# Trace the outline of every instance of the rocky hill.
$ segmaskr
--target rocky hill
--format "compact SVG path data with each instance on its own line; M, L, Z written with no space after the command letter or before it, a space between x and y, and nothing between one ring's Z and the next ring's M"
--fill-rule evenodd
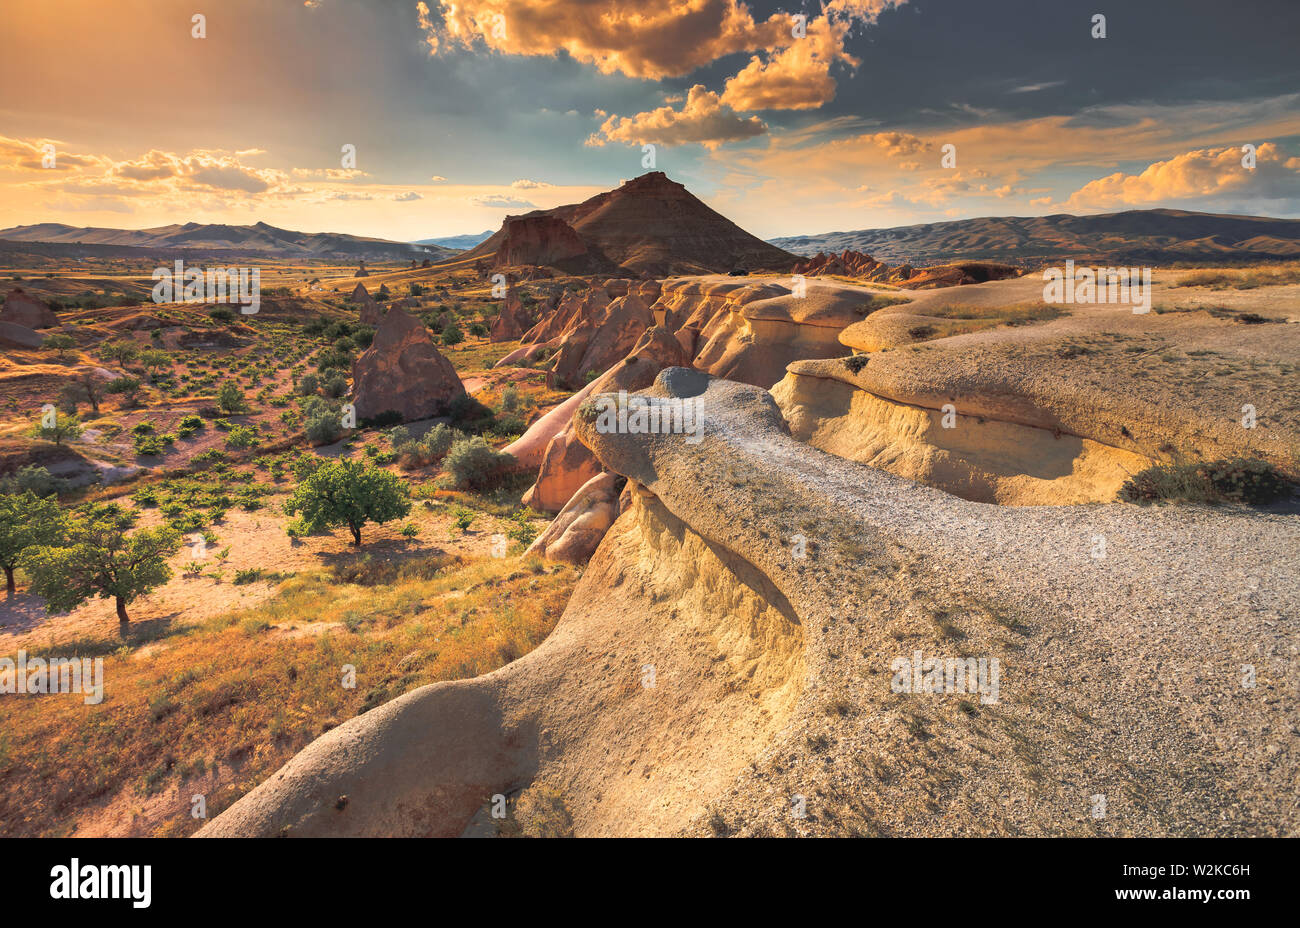
M879 261L930 264L963 260L981 260L1031 264L1068 258L1135 263L1169 263L1240 264L1267 260L1300 259L1300 220L1211 214L1172 209L1153 209L1084 216L1061 214L1039 217L991 217L881 229L838 232L772 239L773 245L809 258L817 253L866 252Z
M375 261L402 260L416 257L440 260L455 254L454 250L435 245L419 245L338 233L307 233L281 229L262 222L249 226L189 222L147 229L131 230L91 227L74 227L59 223L43 223L0 230L0 241L73 245L102 245L144 249L152 251L179 249L195 251L223 251L256 254L269 257L361 259Z
M788 270L796 260L795 256L751 235L709 207L662 172L651 172L581 203L506 218L501 229L467 254L466 258L492 258L497 267L533 264L557 267L569 273L631 272L643 276L729 272L733 270Z

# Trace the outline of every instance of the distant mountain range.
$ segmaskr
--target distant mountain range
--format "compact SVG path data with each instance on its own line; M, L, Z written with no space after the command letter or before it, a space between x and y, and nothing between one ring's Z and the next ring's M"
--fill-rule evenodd
M412 244L419 245L434 245L449 249L466 250L474 248L493 234L491 229L478 234L468 234L418 240Z
M24 243L47 243L68 246L112 246L133 248L153 252L184 250L207 253L214 252L300 259L325 259L382 261L420 259L442 260L454 254L453 250L435 245L422 245L337 233L306 233L282 229L260 222L250 226L191 223L138 230L74 227L58 223L45 223L0 230L0 240Z
M803 256L850 250L868 254L880 262L924 265L963 260L984 260L1029 265L1069 258L1126 263L1237 263L1300 258L1300 220L1214 214L1168 209L1153 209L1084 216L1061 214L1039 217L992 217L881 229L776 238L770 243Z

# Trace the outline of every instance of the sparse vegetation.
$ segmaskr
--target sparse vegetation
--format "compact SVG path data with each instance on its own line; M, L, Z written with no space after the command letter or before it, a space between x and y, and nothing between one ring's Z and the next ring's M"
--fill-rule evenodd
M1125 483L1119 492L1119 498L1124 501L1138 503L1173 501L1212 503L1238 502L1256 505L1269 503L1292 492L1295 487L1271 465L1264 461L1237 458L1210 462L1155 465L1138 473Z

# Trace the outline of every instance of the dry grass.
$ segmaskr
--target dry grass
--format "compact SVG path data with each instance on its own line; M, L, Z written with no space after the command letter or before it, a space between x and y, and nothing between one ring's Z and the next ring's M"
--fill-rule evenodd
M560 616L577 576L576 569L512 557L449 565L430 579L399 578L398 583L374 585L340 584L324 572L285 580L271 601L123 648L112 639L69 641L47 649L52 656L104 656L105 700L87 707L80 696L9 697L0 702L0 833L9 836L67 835L107 809L141 810L127 828L105 825L103 831L175 836L194 832L203 822L189 817L189 793L204 792L211 818L256 785L320 733L426 683L470 677L496 669L528 652L546 638ZM344 689L341 676L347 663L356 667L356 687ZM177 802L156 802L164 793L176 793Z
M930 317L934 320L915 327L908 333L916 340L929 340L973 332L1004 325L1016 326L1052 320L1065 314L1060 308L1039 302L1023 302L989 307L964 305L941 305L933 307L927 306L924 311L925 317Z
M1195 271L1179 279L1172 287L1204 287L1217 290L1228 289L1255 289L1261 287L1300 284L1300 264L1293 264L1262 266L1237 270L1216 270L1210 269Z

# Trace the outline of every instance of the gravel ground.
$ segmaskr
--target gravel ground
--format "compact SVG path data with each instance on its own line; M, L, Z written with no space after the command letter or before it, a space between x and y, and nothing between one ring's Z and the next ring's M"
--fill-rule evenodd
M1297 834L1300 717L1297 713L1300 518L1291 513L1225 508L1107 506L1009 508L969 502L818 451L790 439L768 393L674 368L650 392L664 398L697 394L707 437L695 446L671 435L599 435L587 424L583 435L609 467L640 481L690 528L752 564L788 598L805 629L807 686L791 721L758 760L698 818L689 832L724 834ZM920 650L924 656L998 659L1000 691L995 705L963 693L894 693L891 663ZM793 555L801 534L806 557Z

